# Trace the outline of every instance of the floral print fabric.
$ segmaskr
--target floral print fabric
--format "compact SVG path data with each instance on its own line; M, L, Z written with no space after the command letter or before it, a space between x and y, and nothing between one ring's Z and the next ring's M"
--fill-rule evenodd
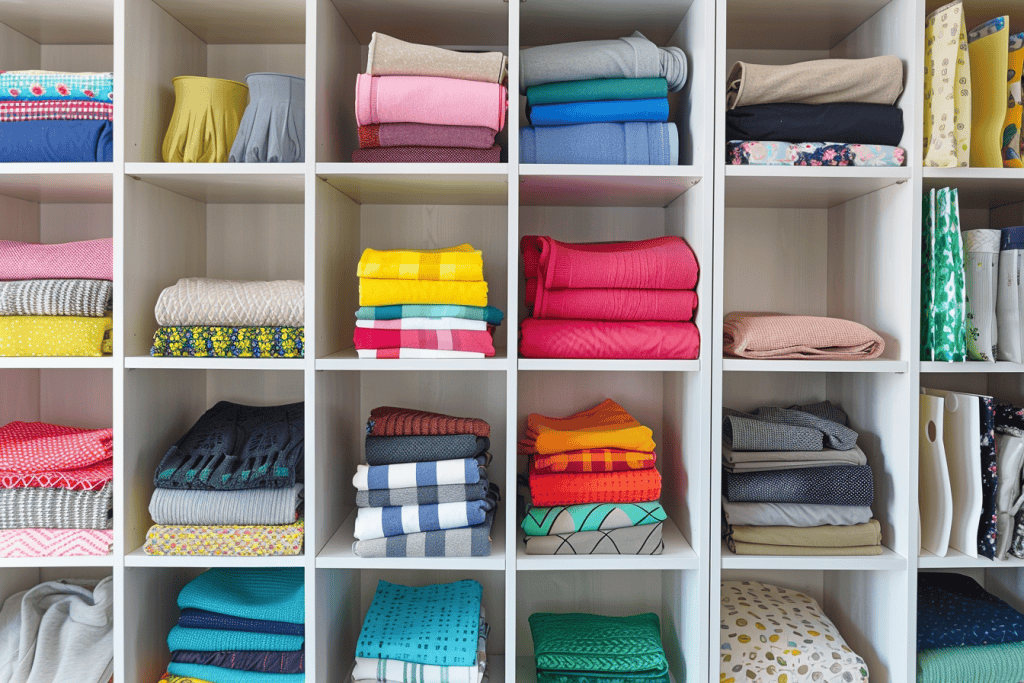
M917 611L917 650L1007 643L1024 641L1024 615L999 598L987 592L971 577L955 573L919 572L918 577Z
M160 327L155 334L151 355L158 356L220 357L229 358L302 358L304 354L304 327L246 327L190 326L186 327Z
M970 158L971 106L971 77L967 37L962 0L957 0L932 12L926 20L925 88L924 93L924 166L945 167L968 166Z
M961 362L967 359L966 338L966 292L963 245L960 234L957 188L943 188L938 190L932 190L926 195L923 208L922 299L921 359L927 361Z
M727 145L727 163L734 165L781 165L804 166L853 166L892 167L901 166L905 163L906 153L902 148L884 145L817 142L792 143L777 141L730 141Z
M983 490L982 509L978 532L978 553L992 560L996 556L998 483L994 400L990 397L979 397L980 405L982 483Z
M23 100L66 100L113 101L113 73L70 73L39 71L0 71L0 101Z

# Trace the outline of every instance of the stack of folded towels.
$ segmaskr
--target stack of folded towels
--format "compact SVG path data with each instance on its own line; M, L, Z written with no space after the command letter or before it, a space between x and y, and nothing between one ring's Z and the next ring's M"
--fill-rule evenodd
M726 160L728 164L819 166L902 166L906 159L905 150L899 147L904 129L902 110L894 104L902 91L904 65L898 56L889 55L863 59L825 59L786 65L766 65L738 62L733 65L727 81Z
M88 430L37 422L11 422L0 429L0 557L42 557L104 555L110 554L113 540L112 522L113 472L113 429Z
M529 358L688 359L699 357L699 333L692 321L697 304L696 286L699 268L694 252L681 237L669 236L633 242L565 244L549 237L531 236L522 237L521 244L526 282L525 302L532 315L521 323L520 354Z
M304 625L305 621L304 576L302 568L247 568L243 569L210 569L189 582L179 593L177 603L181 611L178 624L169 631L167 642L172 657L161 680L166 683L302 683L304 679Z
M155 317L160 327L155 331L152 356L165 356L265 358L301 358L304 354L304 286L302 281L292 280L268 281L243 281L202 278L184 278L161 292L155 308Z
M529 48L520 52L520 73L521 93L527 96L527 114L532 125L520 130L520 159L522 163L675 165L679 163L679 138L677 126L669 121L668 91L680 91L686 82L687 70L685 53L678 47L659 48L636 31L632 36L611 40L584 41Z
M499 495L498 485L489 482L487 471L490 426L486 421L475 418L462 418L404 408L380 407L372 410L368 420L365 447L367 465L359 465L354 480L358 510L355 521L353 552L361 557L460 557L489 555L491 548L490 532Z
M580 613L533 613L529 618L536 662L536 683L559 683L569 681L576 683L607 683L611 681L658 683L669 683L671 679L667 659L662 645L659 617L653 613L617 617Z
M504 128L507 108L507 58L501 52L463 53L431 46L408 43L374 31L368 50L367 73L358 75L356 83L356 112L360 149L353 151L352 162L445 162L450 163L499 162L502 148L495 144L495 135Z
M0 240L0 356L99 356L112 353L113 240L109 238L60 244L34 244Z
M814 404L787 408L761 407L748 414L725 407L723 421L723 508L728 546L734 553L744 555L881 555L880 524L872 518L873 476L865 455L856 445L857 433L850 428L846 412L827 401Z
M31 70L27 71L0 71L0 162L109 162L113 160L113 73L75 73Z
M356 647L352 683L482 683L486 678L486 643L489 630L482 602L482 586L475 580L463 580L451 583L412 587L394 584L381 580L365 617Z
M526 436L519 441L519 454L529 456L529 504L522 524L527 554L604 554L647 555L663 553L662 526L667 514L658 502L661 490L661 475L655 467L656 456L652 429L641 424L613 400L608 399L593 408L562 418L553 418L534 413L528 415Z
M834 318L785 314L768 312L731 312L725 316L723 323L723 355L750 359L839 360L870 360L879 357L885 349L885 342L877 333L857 322Z
M494 356L493 331L504 315L498 310L487 306L488 283L483 278L483 254L467 243L458 246L429 250L364 250L358 265L359 289L359 308L353 342L360 358L479 358Z
M167 451L156 471L149 510L155 525L148 530L144 551L152 555L199 555L254 556L294 555L301 553L303 540L304 403L265 407L246 406L222 401L206 412L192 428Z

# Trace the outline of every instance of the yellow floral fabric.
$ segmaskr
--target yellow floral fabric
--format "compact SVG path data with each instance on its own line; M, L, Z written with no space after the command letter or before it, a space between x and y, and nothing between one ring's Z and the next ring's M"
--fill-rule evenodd
M6 357L47 356L72 357L96 357L112 353L112 317L42 316L0 316L0 356Z
M972 104L971 95L971 73L964 13L961 0L957 0L932 12L926 19L926 40L924 106L924 165L930 167L965 167L970 165Z
M1002 135L1007 106L1007 75L1009 60L1009 17L1002 15L968 31L968 42L971 67L972 119L970 167L1002 168Z
M486 307L488 287L486 282L442 282L426 280L408 280L359 278L359 305L364 307L406 304L444 304Z
M246 358L304 358L304 327L245 327L189 326L185 327L160 327L155 334L151 356Z
M304 533L304 520L300 519L293 524L280 526L262 525L245 526L153 525L147 533L144 551L147 555L168 556L219 556L252 557L298 555L302 552Z
M170 123L163 142L162 155L165 162L227 162L235 138L248 101L248 88L245 84L235 81L194 76L180 76L173 79L175 94L175 104Z
M173 675L169 673L165 673L157 683L210 683L204 680L190 677L184 677Z
M456 246L432 250L394 250L380 251L372 249L365 249L358 264L357 273L360 278L442 281L483 281L483 265L482 252L473 248L469 243Z

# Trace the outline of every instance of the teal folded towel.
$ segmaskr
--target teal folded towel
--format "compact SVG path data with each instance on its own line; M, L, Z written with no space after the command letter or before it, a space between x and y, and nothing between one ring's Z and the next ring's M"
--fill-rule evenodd
M622 78L620 79L599 79L545 84L529 87L527 93L528 106L573 102L592 102L597 101L666 98L668 93L667 81L663 78Z
M525 127L520 130L520 159L522 163L561 164L661 165L677 165L679 157L679 140L675 123L639 122L623 123L593 123L577 125Z
M302 568L241 568L235 569L212 569L200 575L185 586L179 594L178 603L179 608L194 608L242 618L277 621L301 624L305 622L304 592L304 572ZM272 647L255 649L281 649Z
M242 650L247 651L297 651L303 649L304 637L300 636L200 628L188 628L175 625L169 633L167 639L169 651L198 651L202 652Z
M213 666L171 662L166 670L173 675L192 678L210 683L304 683L304 673L292 674L282 674L237 670Z

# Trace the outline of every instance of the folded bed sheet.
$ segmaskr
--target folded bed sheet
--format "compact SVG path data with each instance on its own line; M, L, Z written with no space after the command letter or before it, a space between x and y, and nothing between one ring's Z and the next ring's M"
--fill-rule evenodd
M384 436L368 435L365 440L365 454L368 465L387 465L405 463L473 458L486 452L490 445L489 437L480 437L470 434L440 434L434 435Z
M527 102L529 106L575 102L592 102L622 100L638 100L660 98L666 98L668 93L667 79L659 77L648 78L612 78L562 82L531 86L526 89Z
M844 102L827 104L774 103L740 107L727 111L725 140L754 141L764 140L797 143L808 141L830 141L838 143L876 145L899 147L904 133L903 111L898 107L881 104Z
M791 143L774 141L730 141L726 147L726 162L733 165L835 166L880 167L897 167L905 165L906 153L902 148L878 145L814 142Z
M108 102L113 101L113 84L114 74L110 72L68 72L37 70L0 71L0 101L36 101L61 100Z
M302 327L304 323L304 284L298 280L252 281L227 280L204 278L181 278L176 284L166 288L161 293L155 306L155 316L159 325L165 327L213 326L234 327Z
M449 282L444 281L359 278L359 306L386 306L412 304L424 304L455 305L481 307L487 306L487 297L488 287L485 281L466 282L462 281Z
M867 465L866 455L856 446L847 450L828 449L803 451L793 450L771 451L734 451L723 445L723 466L732 471L766 470L777 469L791 469L827 465Z
M113 280L113 238L53 244L39 244L0 240L0 281L63 279Z
M522 321L520 351L524 358L597 358L620 359L695 359L699 357L700 337L696 326L689 322L643 321L632 322L622 321L568 320L528 318Z
M0 316L54 316L105 317L112 307L113 282L105 280L79 279L31 279L14 281L0 281Z
M185 556L213 555L219 556L250 557L296 555L302 553L304 528L304 519L287 525L223 526L201 525L154 525L148 530L143 552L150 555Z
M873 503L873 475L870 465L858 466L832 466L745 473L724 473L724 494L730 502L800 503L834 505L869 506Z
M630 555L659 555L663 553L664 545L662 537L663 529L663 522L657 522L653 524L594 531L573 532L540 536L526 536L524 542L527 555L564 555L569 554L584 555L607 554Z
M565 126L521 127L520 132L520 163L563 164L654 165L677 165L679 161L679 134L675 123L653 122L626 122L622 123L595 123Z
M0 122L44 120L102 120L113 121L114 117L113 103L108 102L73 100L75 101L51 100L39 101L6 101L0 102Z
M557 126L604 122L666 122L669 116L669 106L667 98L656 98L586 102L574 102L531 106L526 110L530 123L535 126Z
M488 306L474 306L443 304L408 304L403 305L368 306L357 309L355 317L359 320L391 320L418 317L430 317L435 318L448 317L485 322L496 326L502 323L504 316L502 311L494 307Z
M364 149L386 147L424 147L490 149L495 146L495 137L498 131L490 128L477 126L457 126L414 123L384 123L357 127L360 147Z
M467 527L483 523L487 513L494 505L493 501L485 500L454 502L437 504L390 507L366 507L357 509L354 531L355 540L366 540L415 533Z
M42 557L97 556L105 556L112 553L113 529L68 529L22 528L20 529L0 530L0 558Z
M686 290L660 289L617 289L603 288L581 289L548 289L540 287L537 277L526 281L526 304L532 307L533 316L538 318L615 321L666 321L683 322L692 320L698 304L697 292Z
M614 529L655 524L666 520L666 512L658 501L639 503L596 503L576 505L545 507L531 507L527 512L521 525L526 536L542 536Z
M45 356L68 357L97 357L112 353L112 332L113 322L111 317L51 316L0 316L0 357L36 357Z
M480 457L436 462L432 461L374 466L359 464L352 481L357 491L392 489L401 489L422 486L438 486L452 484L472 484L481 480L485 474L481 469L486 466L487 459L484 455Z
M27 120L14 122L5 122L0 128L0 163L38 162L49 163L107 162L113 161L113 122L106 120Z
M383 78L359 73L356 83L356 118L359 126L386 123L416 123L484 127L499 131L504 128L507 105L507 89L501 84L450 78L419 76L390 76Z
M277 358L302 358L304 354L304 327L272 327L186 326L182 327L159 327L154 336L154 343L150 354L154 356L246 358L272 357Z
M353 150L352 161L356 163L499 163L501 156L501 148L498 144L485 148L456 147L446 146L403 146L381 147Z
M284 674L303 673L305 668L305 652L245 651L199 652L180 650L171 653L171 662L212 666L241 671L249 671L265 673Z
M881 541L880 525L876 519L857 525L822 525L810 527L770 526L759 525L755 526L734 525L730 527L729 536L733 541L751 544L830 548L836 548L880 545Z
M879 357L885 349L885 342L879 335L860 323L835 318L769 313L753 313L733 312L725 316L723 352L727 355L749 358L839 360L869 360Z
M873 556L882 554L882 545L847 546L835 547L774 545L742 542L728 537L727 545L732 553L740 555L795 556Z
M843 526L864 524L872 519L872 509L866 506L831 505L788 503L763 503L759 502L741 503L733 503L722 497L722 508L726 520L730 525L763 526L813 527L824 525Z

